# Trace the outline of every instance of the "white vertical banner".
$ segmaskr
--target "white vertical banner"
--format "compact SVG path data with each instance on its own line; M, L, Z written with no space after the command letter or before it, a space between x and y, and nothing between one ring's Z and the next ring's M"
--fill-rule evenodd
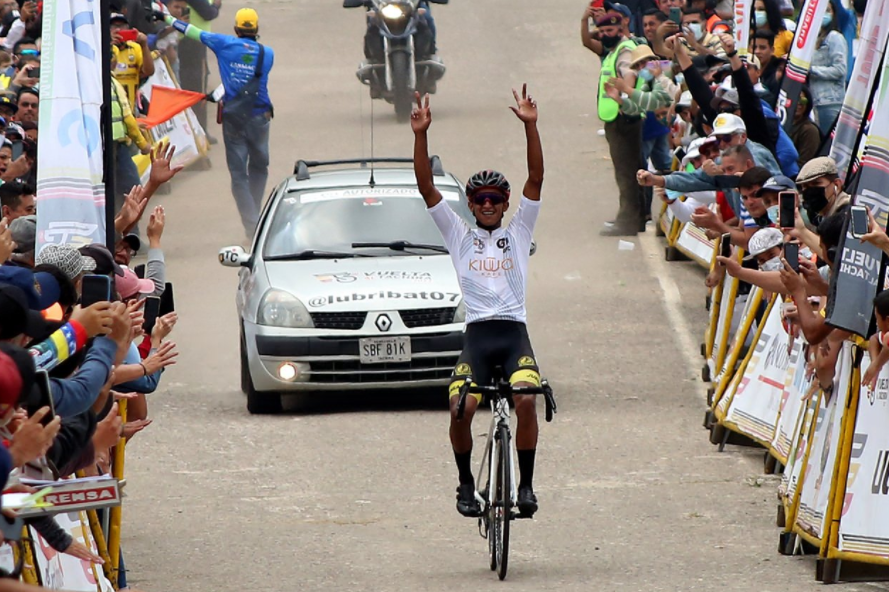
M58 243L79 245L105 241L103 165L103 154L100 113L103 95L102 40L100 22L100 2L96 0L44 0L43 9L39 118L42 132L38 148L39 167L37 185L38 220L37 249L48 243Z
M879 66L885 50L889 31L889 6L884 2L869 2L866 7L860 30L861 38L851 77L839 117L835 135L829 155L836 161L840 178L844 180L858 147L856 143L861 128L865 126L870 114L865 112L876 80L880 77Z
M734 23L734 28L735 47L740 57L746 61L749 54L750 37L752 17L754 10L754 0L735 0L733 17Z

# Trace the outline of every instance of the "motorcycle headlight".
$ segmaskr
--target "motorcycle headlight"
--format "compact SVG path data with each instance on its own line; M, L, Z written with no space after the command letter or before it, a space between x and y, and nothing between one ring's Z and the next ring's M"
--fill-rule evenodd
M396 4L390 4L382 5L381 12L384 18L394 20L402 18L405 14L405 13L402 7Z
M461 300L455 312L453 320L454 323L465 323L466 314L464 302L465 301Z
M314 324L308 311L303 303L296 297L282 290L271 289L265 293L260 304L257 317L258 324L266 326L294 328L313 328Z

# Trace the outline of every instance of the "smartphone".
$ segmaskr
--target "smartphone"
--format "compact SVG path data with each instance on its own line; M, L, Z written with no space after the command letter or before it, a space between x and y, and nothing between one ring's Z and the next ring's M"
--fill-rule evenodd
M681 22L682 13L680 7L671 7L669 13L669 19L675 23L680 26Z
M720 245L720 256L728 258L731 257L731 234L727 233L722 235Z
M127 42L131 41L134 42L136 41L138 34L138 30L134 29L129 29L125 30L120 30L118 33L122 41Z
M160 297L161 301L159 311L159 315L162 316L175 311L174 299L173 284L168 282L166 282L164 290Z
M134 267L133 270L137 277L141 279L145 279L145 268L146 268L145 264L141 264Z
M22 156L24 149L23 143L20 139L12 142L12 161L16 160Z
M865 206L855 206L850 207L851 215L851 233L854 238L859 238L869 232L869 217Z
M161 301L160 297L156 296L149 296L145 298L143 313L144 317L143 328L146 334L150 335L156 323L159 313Z
M44 407L49 407L50 410L41 421L42 425L47 426L53 419L55 414L51 391L50 379L48 373L44 370L40 370L35 373L35 387L30 398L25 407L29 417L33 416L39 410Z
M40 77L40 66L38 65L39 66L29 69L28 73L30 78L35 78L39 79Z
M600 8L604 9L604 0L592 0L590 3L590 7L593 8L599 9Z
M81 306L85 308L97 302L111 301L111 278L107 276L91 274L85 275L82 279L81 302Z
M795 242L789 242L784 244L784 258L795 273L799 273L799 244Z
M793 228L795 224L796 195L793 191L783 191L778 193L779 207L779 224L781 228Z

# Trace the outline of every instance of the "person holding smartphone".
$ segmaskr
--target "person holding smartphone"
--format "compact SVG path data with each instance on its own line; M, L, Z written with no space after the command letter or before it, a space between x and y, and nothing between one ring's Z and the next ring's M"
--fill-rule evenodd
M119 13L113 13L110 18L111 22L111 32L113 43L117 50L117 63L113 70L114 77L123 85L127 93L127 98L134 112L141 112L137 98L137 92L141 79L147 78L154 74L155 68L153 59L146 34L131 28L126 16Z

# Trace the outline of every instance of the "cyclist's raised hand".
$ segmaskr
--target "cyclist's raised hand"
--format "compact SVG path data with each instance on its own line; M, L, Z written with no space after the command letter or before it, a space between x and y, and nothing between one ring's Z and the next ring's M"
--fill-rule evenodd
M516 115L519 119L525 123L535 123L538 118L537 104L527 92L527 84L525 83L522 88L522 95L520 99L517 90L513 89L513 94L516 101L516 107L509 107Z
M428 94L423 97L420 96L419 92L415 92L416 106L412 111L411 118L411 127L415 134L419 133L423 133L427 131L430 125L432 120Z

